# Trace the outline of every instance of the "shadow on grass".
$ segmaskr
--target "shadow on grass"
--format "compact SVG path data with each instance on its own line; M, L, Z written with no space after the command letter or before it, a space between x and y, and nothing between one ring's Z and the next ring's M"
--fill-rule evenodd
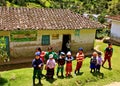
M109 68L102 66L103 68L108 70L112 70L112 68Z
M84 73L82 72L78 73L75 75L82 75Z
M43 84L38 84L40 83L36 84L34 85L36 86L43 86Z
M8 82L8 80L1 77L0 78L0 86L4 86L3 85Z
M71 75L69 75L64 78L70 79L74 77Z
M52 78L54 79L48 78L50 79L46 78L46 82L47 81L50 83L52 83L58 79Z
M104 73L98 72L92 72L92 75L97 77L101 79L105 78L104 77Z

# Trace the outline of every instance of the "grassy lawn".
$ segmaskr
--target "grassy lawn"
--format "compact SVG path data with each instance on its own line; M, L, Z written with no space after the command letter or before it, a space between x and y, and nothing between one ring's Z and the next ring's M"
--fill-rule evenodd
M84 63L81 69L81 74L75 76L72 71L72 76L74 77L66 78L66 77L62 79L61 78L57 78L55 74L54 79L54 80L47 81L43 76L42 81L43 86L102 86L106 84L110 84L109 83L117 81L120 82L120 66L119 68L120 63L120 59L118 55L119 55L120 51L120 47L116 46L113 46L114 50L114 52L112 60L112 70L108 70L107 68L105 69L106 68L101 68L101 73L90 73L89 64L90 58L86 58L84 61ZM0 72L1 76L0 81L0 86L32 86L32 75L33 69L31 68L24 68L22 69L11 70L9 71ZM105 44L101 42L96 42L94 46L99 45L99 50L104 51L104 50L107 45L108 44ZM73 70L75 69L76 61L73 61ZM109 67L108 66L106 61L105 67ZM44 69L43 73L45 74L46 72Z

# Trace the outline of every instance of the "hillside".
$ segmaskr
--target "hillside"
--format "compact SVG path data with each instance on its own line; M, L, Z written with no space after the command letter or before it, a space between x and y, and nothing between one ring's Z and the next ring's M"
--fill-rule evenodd
M96 14L111 14L109 15L115 14L119 14L120 12L120 0L0 0L0 6L6 6L10 7L8 6L18 7L22 6L27 7L37 7L52 8L64 8L72 10L81 14L85 13Z

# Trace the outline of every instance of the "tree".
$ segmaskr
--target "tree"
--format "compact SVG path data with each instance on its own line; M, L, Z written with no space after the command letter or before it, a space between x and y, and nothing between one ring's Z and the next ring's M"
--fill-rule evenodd
M4 0L0 0L0 6L6 6L6 1Z

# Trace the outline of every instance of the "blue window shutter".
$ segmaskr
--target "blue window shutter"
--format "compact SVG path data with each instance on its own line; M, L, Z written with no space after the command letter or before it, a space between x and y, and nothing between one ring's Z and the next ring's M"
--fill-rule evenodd
M49 45L50 43L50 35L42 35L42 45Z

